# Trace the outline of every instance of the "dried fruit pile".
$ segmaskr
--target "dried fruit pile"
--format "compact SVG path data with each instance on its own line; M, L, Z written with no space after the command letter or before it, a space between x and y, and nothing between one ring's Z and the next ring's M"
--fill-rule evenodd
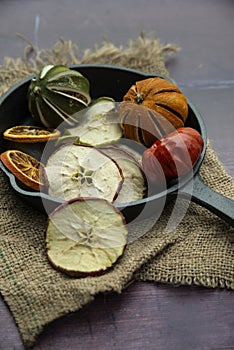
M46 234L46 251L48 259L55 268L73 276L100 274L108 270L122 256L127 240L127 226L121 213L114 205L138 201L147 195L147 188L150 183L156 190L165 182L169 184L170 180L185 175L193 169L203 149L203 141L201 136L195 129L185 126L188 114L188 104L185 96L176 85L165 79L157 77L135 82L125 94L119 105L110 97L101 97L92 102L90 94L90 85L88 79L78 72L62 65L54 66L45 66L32 80L28 92L29 111L39 126L16 126L4 131L4 138L15 142L16 149L7 151L1 154L1 160L20 182L34 190L46 190L52 197L64 199L66 203L59 207L49 216ZM17 143L50 142L54 139L53 150L46 163L42 164L31 156L17 150ZM135 157L135 150L126 148L121 142L122 138L129 139L132 143L142 144L143 152Z

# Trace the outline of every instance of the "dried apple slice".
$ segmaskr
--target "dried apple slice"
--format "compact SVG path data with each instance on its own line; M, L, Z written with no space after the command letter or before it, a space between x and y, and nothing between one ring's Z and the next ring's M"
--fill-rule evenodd
M93 147L78 145L68 144L63 146L52 154L49 158L45 168L49 185L49 194L54 197L69 200L76 197L91 197L104 198L111 202L116 198L121 188L123 180L122 171L114 161Z
M115 201L115 204L119 204L132 202L143 198L146 190L146 180L140 164L134 157L133 155L125 150L115 146L107 146L99 148L101 151L112 159L118 164L121 169L123 173L124 180L121 188Z
M72 140L79 144L97 146L112 143L118 141L122 136L122 130L119 124L118 119L118 113L115 109L115 103L113 99L106 97L102 97L95 101L93 105L82 112L82 118L83 122L72 128L66 129L65 135L60 138L58 142L64 142Z
M65 203L58 208L49 216L45 237L47 257L54 268L72 276L98 275L108 270L119 258L123 253L126 245L128 232L123 215L109 202L103 199L91 198L78 198Z

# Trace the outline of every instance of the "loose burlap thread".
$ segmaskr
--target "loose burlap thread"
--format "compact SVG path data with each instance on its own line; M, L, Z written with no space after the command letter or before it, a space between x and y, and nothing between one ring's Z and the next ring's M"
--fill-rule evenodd
M65 314L79 309L86 304L92 301L97 293L116 291L120 292L131 280L155 281L165 283L234 289L234 230L227 224L203 208L191 202L184 218L173 231L164 230L173 207L173 201L165 208L160 218L147 233L128 245L123 256L113 269L100 277L71 278L54 270L47 261L44 246L44 235L47 219L45 215L31 208L15 195L4 174L0 173L1 186L0 191L0 290L19 328L25 347L31 347L46 324ZM162 45L158 39L142 35L135 40L130 41L126 47L119 47L107 42L84 52L80 58L81 52L76 44L62 39L51 49L36 52L32 45L26 46L23 59L6 58L0 69L1 94L19 80L28 76L46 64L106 63L138 69L147 72L168 75L165 62L167 55L179 49L172 45ZM234 199L234 184L209 144L206 155L200 171L203 181L211 188L226 196Z

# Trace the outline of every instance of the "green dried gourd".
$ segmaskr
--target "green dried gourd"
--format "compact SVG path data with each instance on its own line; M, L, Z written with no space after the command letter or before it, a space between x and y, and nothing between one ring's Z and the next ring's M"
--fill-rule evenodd
M87 107L91 100L90 93L89 94L90 86L89 81L80 73L63 65L46 65L31 81L28 92L28 102L29 110L33 118L47 127L51 127L56 128L60 124L64 122L70 126L72 126L77 121L74 116L75 113Z

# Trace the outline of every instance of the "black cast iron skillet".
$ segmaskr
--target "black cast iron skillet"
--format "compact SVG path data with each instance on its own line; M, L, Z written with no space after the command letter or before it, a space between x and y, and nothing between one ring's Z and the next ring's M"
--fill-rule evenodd
M154 193L139 201L128 203L119 207L128 222L132 221L135 218L146 208L147 216L155 212L171 198L179 195L201 205L217 215L231 225L234 226L234 201L223 196L215 192L206 186L202 181L199 175L199 169L205 156L207 139L206 131L203 120L199 113L192 104L188 100L189 109L189 113L186 125L194 128L201 133L204 141L204 148L197 163L193 168L193 172L181 180L170 183L167 189L158 193ZM131 69L106 65L75 65L70 67L82 73L90 82L91 90L90 92L93 99L102 96L108 96L113 98L117 101L121 101L123 96L128 90L132 84L139 80L155 76ZM19 125L33 125L35 122L30 115L27 104L27 92L32 76L13 86L0 99L0 153L9 147L2 137L4 130L12 126ZM31 206L43 212L49 214L64 201L51 197L44 193L32 192L21 187L17 182L15 178L0 162L0 167L9 178L12 187L16 193L20 196ZM42 146L38 144L33 144L27 149L21 149L29 153L34 156L39 160L43 150Z

